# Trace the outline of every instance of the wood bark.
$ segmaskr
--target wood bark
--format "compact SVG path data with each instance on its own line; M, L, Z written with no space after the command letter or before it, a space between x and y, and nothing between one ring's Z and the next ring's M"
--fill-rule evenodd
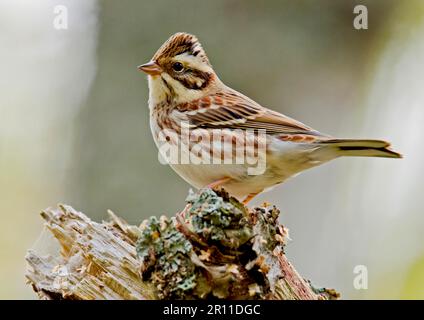
M253 299L302 300L335 299L340 296L335 290L315 288L297 272L284 253L284 248L288 238L287 229L278 222L279 209L265 204L260 207L248 209L224 192L206 189L189 195L186 208L171 219L164 217L147 219L139 226L130 225L109 210L109 221L99 223L93 221L84 214L67 205L60 205L54 209L46 209L41 214L47 229L59 243L60 249L57 253L43 256L31 250L26 255L28 266L26 275L28 282L41 299L210 299Z

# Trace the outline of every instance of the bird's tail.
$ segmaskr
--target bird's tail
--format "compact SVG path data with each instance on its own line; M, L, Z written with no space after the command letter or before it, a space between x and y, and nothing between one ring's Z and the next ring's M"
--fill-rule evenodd
M331 147L336 153L339 156L349 156L372 157L400 158L402 158L402 155L394 151L390 150L390 143L381 140L347 139L332 139L330 140L322 141L319 143L327 147Z

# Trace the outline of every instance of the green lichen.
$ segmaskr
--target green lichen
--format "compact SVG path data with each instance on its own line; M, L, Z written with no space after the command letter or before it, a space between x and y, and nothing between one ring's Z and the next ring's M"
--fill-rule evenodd
M256 261L261 263L256 263L256 264L265 276L267 285L269 285L270 290L274 292L275 286L279 279L283 277L279 264L278 258L275 252L283 252L286 236L284 228L278 224L278 217L280 212L275 206L270 208L256 208L254 213L256 222L253 227L253 231L256 236L252 245L252 249L257 255ZM255 260L249 263L252 265Z
M164 217L160 219L153 217L143 223L141 234L137 242L137 252L141 262L141 271L143 279L156 285L158 298L163 299L223 298L235 299L264 298L273 291L277 282L282 276L276 254L283 250L286 235L285 230L278 222L279 211L275 208L258 208L249 211L239 202L224 191L216 191L209 189L203 189L196 193L191 190L187 198L188 207L177 219L173 218L169 220Z
M225 247L236 248L248 241L252 237L251 229L248 225L246 216L247 214L243 205L233 198L229 198L227 194L224 193L221 195L210 189L204 189L199 193L190 192L186 200L191 206L189 210L189 214L191 219L191 224L195 233L202 236L206 241L217 242Z
M174 219L168 220L162 217L160 221L155 217L151 217L144 225L140 236L136 245L137 253L141 261L143 278L150 280L155 284L158 290L159 298L181 298L188 291L194 288L196 284L195 266L190 259L190 255L192 250L192 245L175 227L175 223Z

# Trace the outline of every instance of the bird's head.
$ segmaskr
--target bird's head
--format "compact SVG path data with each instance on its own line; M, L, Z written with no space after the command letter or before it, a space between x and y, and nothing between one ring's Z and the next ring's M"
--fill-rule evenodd
M143 71L148 74L150 97L150 104L156 104L165 101L176 103L182 103L189 102L202 97L210 93L220 82L214 71L204 50L196 37L193 35L185 33L176 33L167 40L159 49L148 63L138 66L139 70Z

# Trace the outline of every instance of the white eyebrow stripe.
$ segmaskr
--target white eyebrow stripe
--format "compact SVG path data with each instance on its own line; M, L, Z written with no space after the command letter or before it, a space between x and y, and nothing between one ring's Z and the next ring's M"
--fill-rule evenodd
M177 55L173 58L176 61L181 62L186 64L191 68L205 72L212 72L212 68L206 63L198 56L196 56L196 57L191 54L187 52L184 52L184 53Z
M194 58L193 54L192 56L188 51L185 52L175 56L174 58L178 60L181 60L187 57L192 57Z

